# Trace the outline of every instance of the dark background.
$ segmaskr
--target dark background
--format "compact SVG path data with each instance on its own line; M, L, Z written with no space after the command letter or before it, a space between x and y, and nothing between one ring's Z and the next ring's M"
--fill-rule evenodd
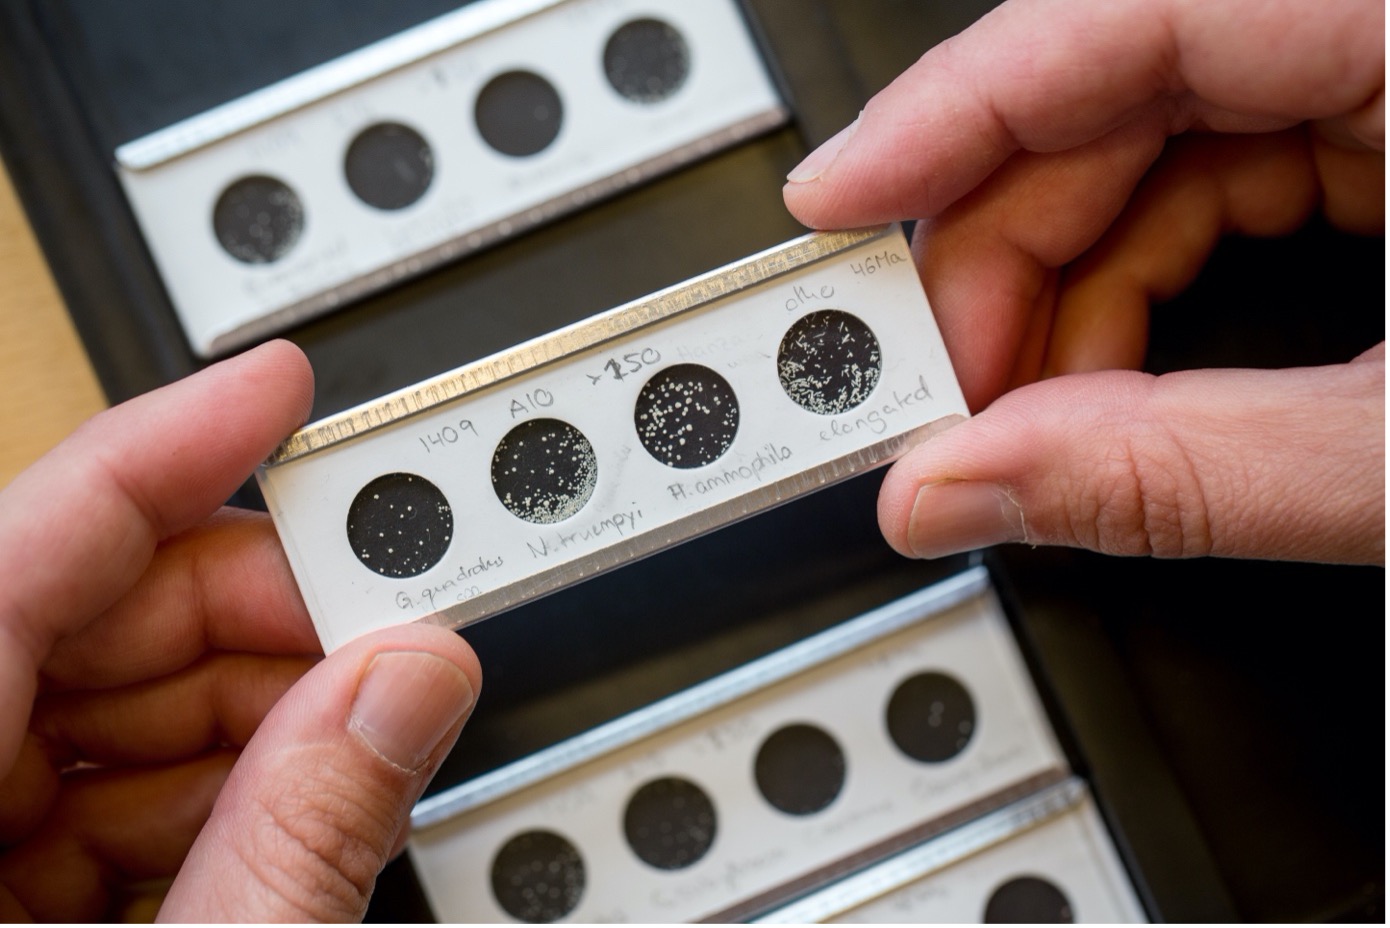
M1014 547L990 555L999 577L1010 588L1019 632L1082 771L1089 776L1152 915L1168 920L1384 920L1384 570L1215 560L1171 562ZM320 383L316 416L342 409L790 238L802 231L781 206L781 178L812 147L852 119L865 100L934 43L959 30L993 4L875 0L750 0L747 4L794 114L790 126L288 333L311 357ZM8 0L0 4L0 148L108 395L118 401L196 369L109 166L115 145L447 10L451 0L344 4L323 0L186 3L181 0ZM964 558L930 565L898 560L879 539L873 519L873 474L469 630L489 674L483 702L436 786L513 759L960 568ZM1225 242L1188 293L1155 310L1148 369L1158 372L1197 366L1280 366L1342 362L1384 338L1384 240L1348 237L1317 223L1286 240ZM428 918L408 867L400 861L384 875L370 915L384 920ZM746 551L768 554L755 569Z
M1019 595L1021 618L1082 740L1098 788L1111 812L1138 823L1128 828L1150 884L1163 898L1180 898L1196 882L1190 868L1213 868L1237 918L1248 921L1384 921L1385 574L1382 568L1210 559L1179 561L1109 558L1084 552L1015 547L1000 551L1006 573ZM1155 308L1147 369L1158 373L1199 366L1281 367L1341 363L1384 339L1384 239L1342 235L1317 220L1292 237L1264 240L1234 238L1223 241L1197 281L1181 297ZM1165 853L1185 809L1210 858L1184 861ZM1140 767L1166 767L1177 795L1162 789L1150 794L1121 781ZM1170 920L1186 920L1169 902Z

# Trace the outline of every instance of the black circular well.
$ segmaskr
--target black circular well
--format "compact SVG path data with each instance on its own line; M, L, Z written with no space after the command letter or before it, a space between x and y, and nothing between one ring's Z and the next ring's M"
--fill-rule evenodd
M879 342L867 325L857 317L839 310L821 310L806 315L793 324L784 336L779 347L777 362L779 379L787 395L796 403L811 412L824 415L835 415L856 407L867 399L879 381L882 368L882 357Z
M453 519L450 505L440 490L423 477L407 473L391 473L372 480L355 497L348 511L346 530L353 552L364 565L381 575L396 578L413 577L425 572L440 561L449 547L453 529Z
M655 103L669 98L683 86L690 72L690 50L682 34L668 23L652 18L632 20L616 30L606 44L603 59L605 73L612 87L626 99L641 103Z
M262 175L242 177L228 186L219 197L214 207L212 221L215 235L225 251L236 260L250 264L270 263L278 260L291 250L302 234L305 223L305 213L299 197L287 184L275 178Z
M530 71L517 70L503 73L491 79L480 91L475 104L475 123L485 142L497 151L510 156L521 157L536 154L550 145L559 133L563 119L563 106L558 92L546 79Z
M675 777L666 777L647 782L629 798L624 817L624 829L627 840L634 853L647 864L663 870L675 870L691 866L702 858L712 846L717 828L715 808L703 789L688 780Z
M654 458L671 467L686 469L708 465L723 455L732 443L739 425L739 407L736 396L727 381L714 370L699 364L681 364L664 369L649 379L640 392L635 406L634 419L640 443Z
M584 863L575 847L564 837L549 831L536 830L518 834L507 841L493 859L491 881L494 897L505 911L518 920L531 923L555 922L572 912L578 904L585 888L586 876Z
M509 431L498 445L492 463L492 482L498 498L509 511L523 520L543 524L559 522L578 513L592 496L597 483L597 457L587 437L575 427L556 419L542 418L527 421Z
M398 123L378 123L363 129L351 142L345 155L344 166L345 177L354 194L366 204L382 210L398 210L415 203L429 187L434 175L434 157L428 142L414 129Z
M951 675L933 671L916 674L900 683L893 693L887 706L886 719L890 736L899 749L915 760L926 762L942 762L959 754L968 745L976 726L976 713L973 701L967 689Z
M777 730L766 739L760 747L755 760L755 779L760 792L771 805L783 812L794 815L808 815L821 811L832 803L842 790L846 775L846 760L842 749L832 736L819 727L807 724L793 724Z
M995 889L987 902L983 918L984 923L1027 924L1073 923L1075 918L1071 903L1060 889L1049 881L1034 876L1024 876L1009 880Z

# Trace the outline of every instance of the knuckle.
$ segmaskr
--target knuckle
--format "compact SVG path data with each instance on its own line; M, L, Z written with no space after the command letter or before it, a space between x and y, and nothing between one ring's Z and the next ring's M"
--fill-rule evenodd
M244 863L270 895L298 916L314 920L355 920L363 914L397 828L386 803L366 801L348 777L327 767L280 781L290 785L263 800L256 831L243 846Z
M1120 555L1183 558L1211 555L1215 548L1211 505L1201 469L1179 437L1157 425L1120 428L1094 478L1085 482L1079 504L1068 508L1073 516L1069 529L1079 543L1096 550Z

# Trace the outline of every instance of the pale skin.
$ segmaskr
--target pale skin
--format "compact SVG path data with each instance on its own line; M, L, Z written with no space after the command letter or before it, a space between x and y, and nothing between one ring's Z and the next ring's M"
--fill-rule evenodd
M879 509L886 537L904 553L929 556L993 541L1070 544L1118 553L1199 554L1383 562L1384 348L1334 367L1289 371L1199 371L1156 378L1135 372L1146 338L1148 300L1182 287L1226 229L1268 234L1290 230L1319 208L1342 227L1368 231L1383 226L1383 5L1377 2L1015 0L925 58L870 104L856 126L794 172L786 202L810 226L841 227L920 217L917 258L975 418L942 430L896 465L886 479ZM308 412L313 379L298 349L275 342L99 416L0 494L0 918L90 921L112 913L124 886L174 877L160 917L183 922L360 918L380 869L403 842L410 808L465 724L482 681L475 656L456 634L417 625L367 635L324 659L268 518L218 506Z
M1339 228L1380 232L1384 222L1384 5L1377 0L1315 4L1269 0L1206 3L1183 0L1013 0L925 56L868 104L860 118L791 173L784 195L790 211L811 227L836 229L918 217L914 252L974 418L942 430L891 468L880 494L882 532L900 553L930 557L999 542L1072 545L1114 554L1211 555L1364 563L1384 562L1384 344L1338 366L1284 371L1197 370L1158 378L1133 371L1144 358L1150 301L1173 295L1193 278L1222 233L1269 235L1292 231L1319 209ZM1367 287L1379 287L1379 268L1367 268Z
M460 637L443 629L412 625L366 636L319 660L317 640L268 516L219 508L222 501L308 412L313 378L303 354L287 343L273 343L97 416L0 494L0 744L0 918L85 922L112 915L124 887L176 876L159 915L171 921L283 921L360 919L380 870L403 843L410 808L459 734L482 682L476 658Z

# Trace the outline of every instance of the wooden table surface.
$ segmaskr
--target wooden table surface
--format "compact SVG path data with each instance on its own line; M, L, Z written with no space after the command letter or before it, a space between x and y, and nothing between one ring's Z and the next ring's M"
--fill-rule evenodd
M0 392L6 399L0 406L0 488L8 484L20 471L41 456L86 419L105 407L106 401L5 171L0 167Z

